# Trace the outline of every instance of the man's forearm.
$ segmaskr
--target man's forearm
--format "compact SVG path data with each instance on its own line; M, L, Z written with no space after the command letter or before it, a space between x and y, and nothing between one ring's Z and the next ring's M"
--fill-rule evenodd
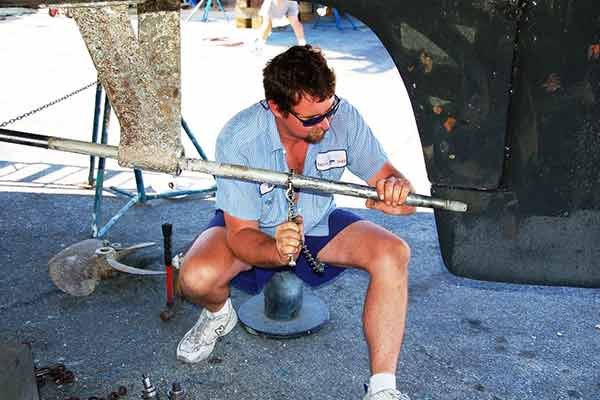
M279 267L285 265L287 262L279 253L277 249L275 239L264 233L255 229L243 229L227 236L227 241L230 248L237 258L250 265L255 265L267 267Z

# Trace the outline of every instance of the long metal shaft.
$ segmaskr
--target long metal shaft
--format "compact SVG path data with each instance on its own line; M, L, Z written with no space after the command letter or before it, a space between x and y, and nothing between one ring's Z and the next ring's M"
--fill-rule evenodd
M193 159L182 159L179 164L181 170L194 171L224 177L229 177L248 181L269 183L278 186L286 187L290 179L293 186L297 188L363 198L379 199L375 187L345 182L340 182L299 175L291 175L266 169L252 168L230 164L223 164L215 162ZM406 200L406 205L435 208L459 212L466 212L468 207L464 202L442 199L411 193Z
M263 182L283 187L287 186L290 179L295 188L363 198L378 199L376 189L369 186L345 182L339 182L299 175L290 175L286 173L231 164L226 164L197 159L181 158L178 163L180 170L193 171L212 175L256 182ZM118 159L118 147L75 140L0 129L0 141L15 143L89 155L108 158ZM406 200L406 205L441 209L459 212L466 212L468 207L464 202L437 198L411 193Z

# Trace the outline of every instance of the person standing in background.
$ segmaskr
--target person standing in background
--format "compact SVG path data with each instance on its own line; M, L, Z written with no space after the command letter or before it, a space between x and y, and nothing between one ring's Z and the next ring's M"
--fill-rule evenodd
M282 18L287 17L297 39L297 44L302 46L306 44L303 26L299 19L299 7L297 2L292 0L264 0L258 14L262 17L262 24L258 29L259 33L253 44L254 50L261 51L271 33L273 25L273 21Z

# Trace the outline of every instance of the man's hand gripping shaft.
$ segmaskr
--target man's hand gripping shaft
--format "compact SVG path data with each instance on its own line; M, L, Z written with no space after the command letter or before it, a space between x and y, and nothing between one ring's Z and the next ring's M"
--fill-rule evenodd
M288 265L291 267L295 266L296 262L295 261L299 256L302 246L304 233L302 216L297 216L292 219L294 220L281 223L276 229L274 239L275 237L276 247L279 254L282 265Z

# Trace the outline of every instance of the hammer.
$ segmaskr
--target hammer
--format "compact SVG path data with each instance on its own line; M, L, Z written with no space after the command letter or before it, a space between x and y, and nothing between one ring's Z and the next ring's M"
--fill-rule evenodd
M173 277L172 254L172 224L166 223L162 225L162 230L164 242L164 257L166 273L166 290L167 298L166 307L160 314L161 320L165 321L172 319L175 314L175 309L174 286Z

